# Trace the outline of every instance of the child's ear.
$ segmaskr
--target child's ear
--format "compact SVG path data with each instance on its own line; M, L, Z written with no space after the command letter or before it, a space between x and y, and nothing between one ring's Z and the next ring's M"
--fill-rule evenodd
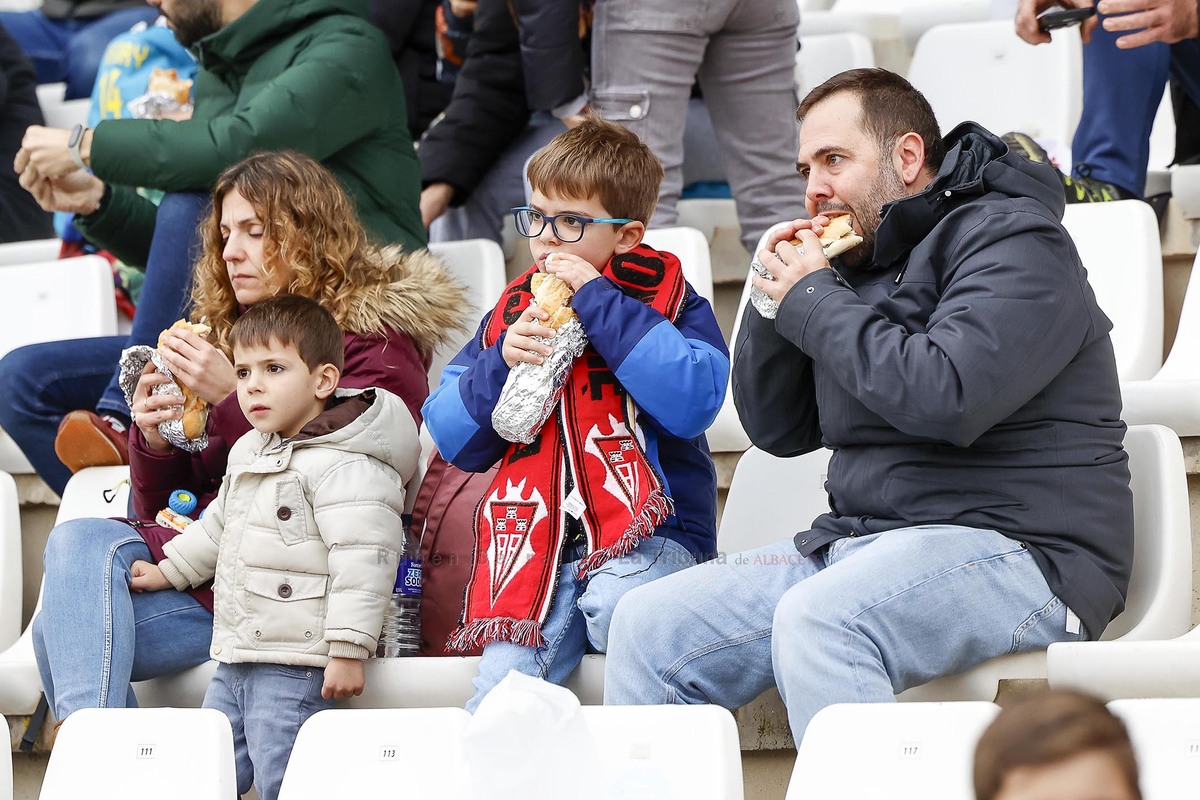
M642 240L646 229L644 223L640 221L633 221L622 225L619 231L619 237L614 252L620 254L627 252L638 246Z
M326 363L319 366L316 371L318 378L316 389L316 395L318 399L325 400L331 396L336 389L340 380L340 371L336 366L330 363Z

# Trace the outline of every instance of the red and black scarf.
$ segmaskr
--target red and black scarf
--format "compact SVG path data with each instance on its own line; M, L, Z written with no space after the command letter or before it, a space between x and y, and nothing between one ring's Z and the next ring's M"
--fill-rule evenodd
M646 456L635 405L601 357L590 345L574 364L560 402L531 445L512 444L503 456L496 476L475 514L476 542L471 577L467 587L463 622L447 643L451 650L466 650L498 639L530 647L544 644L541 628L553 600L569 512L582 523L588 555L578 564L580 577L612 558L627 555L673 513L673 505ZM677 257L642 245L612 259L601 273L628 295L640 300L675 322L686 301L686 286ZM492 347L532 300L530 281L536 266L515 280L502 294L484 334L483 347Z

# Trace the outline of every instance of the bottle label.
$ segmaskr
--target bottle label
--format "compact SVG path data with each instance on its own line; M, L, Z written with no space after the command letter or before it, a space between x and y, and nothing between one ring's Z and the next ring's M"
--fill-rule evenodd
M420 596L422 592L422 563L420 559L401 559L394 591L407 596Z

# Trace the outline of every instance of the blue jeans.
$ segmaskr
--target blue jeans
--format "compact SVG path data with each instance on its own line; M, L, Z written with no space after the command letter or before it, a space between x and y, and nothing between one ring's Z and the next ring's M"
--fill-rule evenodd
M332 707L335 702L321 698L324 669L260 663L218 664L204 699L202 707L217 709L229 718L233 731L238 793L245 794L254 783L260 800L275 800L299 729L307 719L317 712Z
M565 563L560 570L556 593L542 630L545 642L542 647L529 647L506 642L491 642L485 646L479 664L479 674L473 681L476 690L465 709L473 714L486 694L512 670L562 685L581 662L590 645L594 652L606 652L608 645L608 634L613 611L621 597L634 588L695 565L695 559L687 549L673 540L656 536L644 541L627 556L610 560L580 580L576 576L578 562Z
M1156 44L1120 51L1114 43L1121 33L1107 32L1099 24L1092 32L1091 43L1083 47L1083 112L1072 145L1073 172L1077 175L1089 175L1141 196L1144 192L1149 153L1149 139L1155 115L1169 76L1177 80L1194 102L1200 103L1200 50L1194 40L1186 40L1175 45Z
M115 11L100 17L84 19L51 19L39 10L20 12L0 12L0 22L18 43L34 65L39 83L66 82L66 100L90 97L104 52L111 39L141 22L152 23L158 15L157 9L146 7Z
M192 267L198 250L197 225L208 209L209 197L196 193L167 194L159 207L141 298L129 337L106 337L31 345L17 349L0 358L0 385L6 388L0 403L0 427L13 438L39 475L60 495L71 475L54 454L54 441L61 418L75 409L93 409L128 416L128 408L117 380L116 364L123 348L137 344L155 345L159 334L186 312Z
M615 611L606 663L605 702L615 704L715 703L733 710L777 685L787 706L793 737L799 742L810 719L821 708L838 702L890 702L896 693L943 675L958 673L997 655L1047 648L1052 642L1083 639L1083 634L1069 634L1065 604L1051 592L1031 554L1022 545L995 532L952 526L930 525L835 541L810 557L800 556L791 539L702 565L629 592Z
M213 622L212 614L188 594L171 590L132 594L129 589L130 565L136 560L152 560L151 553L135 529L122 521L109 519L78 519L61 524L51 532L43 557L45 572L42 607L33 624L33 643L39 671L51 710L59 721L80 708L137 706L130 682L177 672L207 661Z

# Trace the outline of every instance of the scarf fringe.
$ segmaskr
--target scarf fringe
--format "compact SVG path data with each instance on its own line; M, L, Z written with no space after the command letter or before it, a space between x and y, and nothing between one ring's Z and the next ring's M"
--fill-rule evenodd
M644 540L651 537L659 525L674 513L673 501L660 489L655 489L649 496L641 511L634 517L626 531L610 546L595 551L580 561L576 577L581 578L611 559L626 556Z
M545 642L539 621L531 619L519 619L508 617L498 618L479 619L459 627L448 639L446 645L449 650L460 652L480 648L492 641L501 640L528 647L543 647Z

